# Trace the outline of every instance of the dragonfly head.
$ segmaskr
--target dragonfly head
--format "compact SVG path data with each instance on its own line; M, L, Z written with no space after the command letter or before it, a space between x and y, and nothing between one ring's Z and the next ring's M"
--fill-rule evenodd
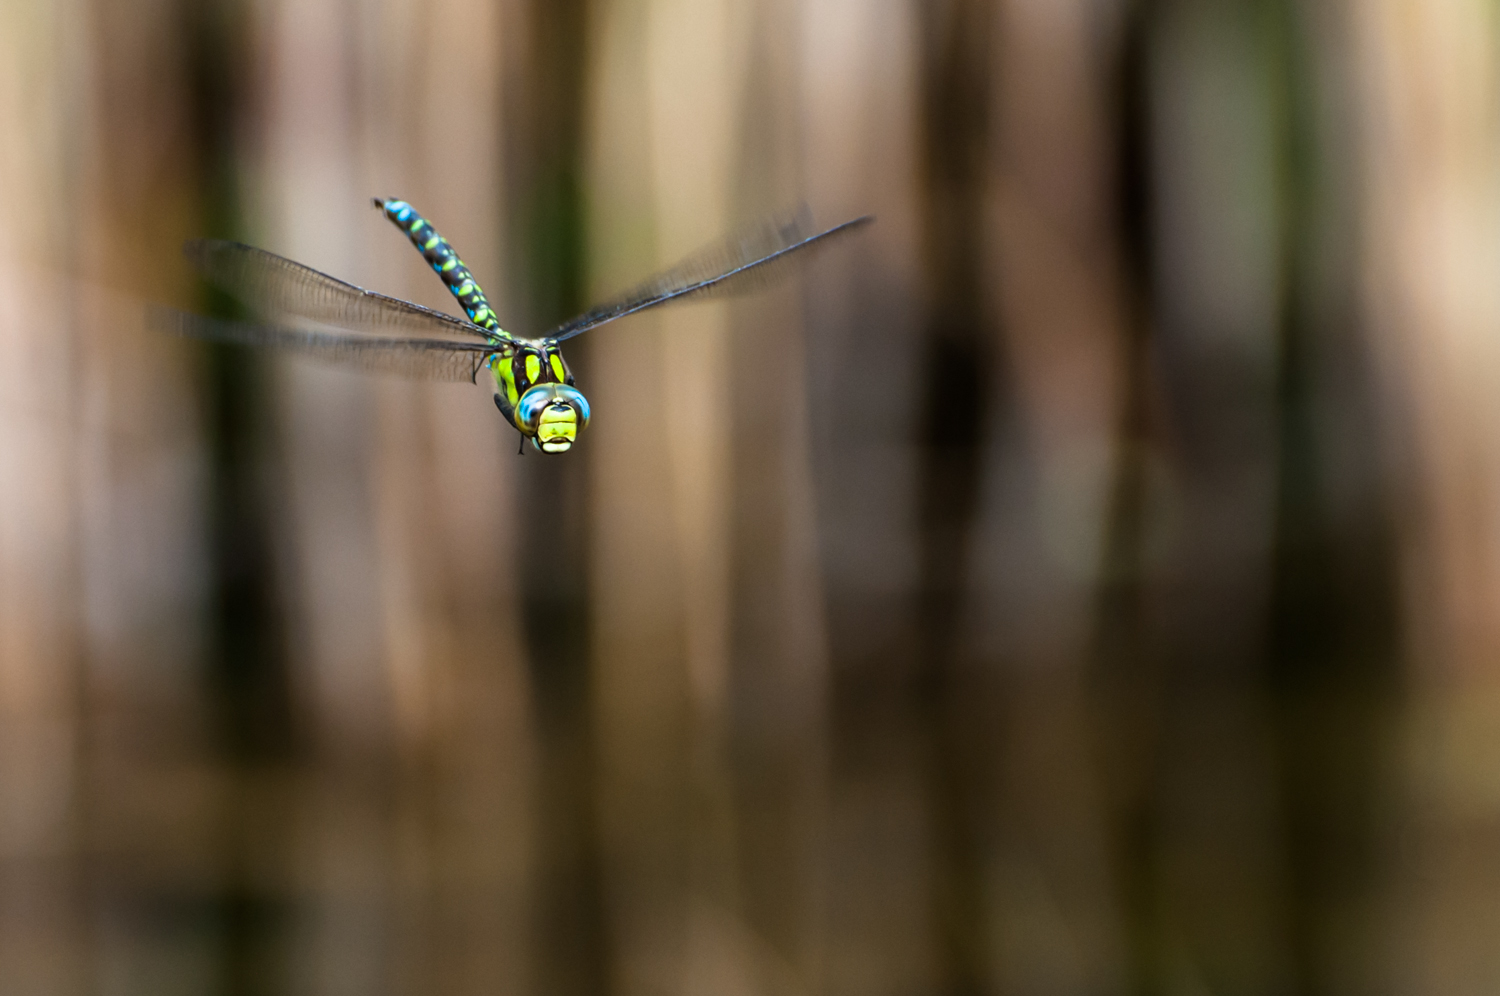
M562 453L570 449L580 432L587 426L590 413L588 402L576 388L565 384L545 383L531 387L518 400L516 411L517 421L539 450L546 453Z

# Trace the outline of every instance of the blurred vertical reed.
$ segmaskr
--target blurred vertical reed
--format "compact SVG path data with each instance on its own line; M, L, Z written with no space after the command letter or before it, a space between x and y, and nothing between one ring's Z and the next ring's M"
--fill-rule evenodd
M583 448L572 461L549 461L533 452L521 464L515 511L521 524L515 565L537 737L535 843L532 901L533 984L537 991L567 996L611 991L597 818L597 748L590 652L589 571L590 454ZM515 5L506 47L516 59L507 70L505 176L509 241L519 248L507 254L522 319L538 331L582 309L587 266L584 173L586 92L592 41L588 28L596 4L575 0L544 2ZM587 384L590 351L587 345L569 353L578 375Z

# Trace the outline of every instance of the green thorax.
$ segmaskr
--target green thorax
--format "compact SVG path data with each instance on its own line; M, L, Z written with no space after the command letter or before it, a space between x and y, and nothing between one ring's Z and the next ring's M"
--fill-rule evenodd
M515 411L521 395L535 385L551 383L574 385L573 375L555 343L529 340L512 339L508 345L490 356L488 364L508 418L522 431L527 431L516 419Z

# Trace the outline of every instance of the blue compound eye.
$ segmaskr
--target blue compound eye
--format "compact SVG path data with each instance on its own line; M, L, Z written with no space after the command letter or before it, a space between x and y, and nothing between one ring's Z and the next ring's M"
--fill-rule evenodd
M584 395L575 388L563 384L558 391L559 397L571 404L578 413L580 428L586 427L590 417L590 407Z
M528 433L534 433L539 423L542 412L553 400L551 392L546 390L547 385L542 385L525 392L519 400L516 407L516 419L518 424L523 426Z

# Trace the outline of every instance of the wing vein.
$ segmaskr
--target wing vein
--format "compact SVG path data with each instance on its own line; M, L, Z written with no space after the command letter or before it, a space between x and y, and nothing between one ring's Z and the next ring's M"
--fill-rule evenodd
M275 321L296 317L355 330L375 333L406 332L452 339L504 341L471 323L421 305L368 290L273 253L250 246L221 240L201 239L184 244L184 254L200 275L256 311L260 316Z
M814 246L823 246L874 221L872 216L863 216L809 236L807 215L800 213L790 218L772 221L742 231L719 244L693 254L672 267L645 280L630 291L560 325L542 338L560 342L631 314L668 303L691 298L734 294L759 288L783 275L793 253Z
M494 344L429 338L402 338L333 333L274 325L217 320L164 307L152 307L148 312L148 325L168 333L215 342L258 347L275 347L325 362L370 372L392 374L421 379L459 382L474 380L486 357L495 351Z

